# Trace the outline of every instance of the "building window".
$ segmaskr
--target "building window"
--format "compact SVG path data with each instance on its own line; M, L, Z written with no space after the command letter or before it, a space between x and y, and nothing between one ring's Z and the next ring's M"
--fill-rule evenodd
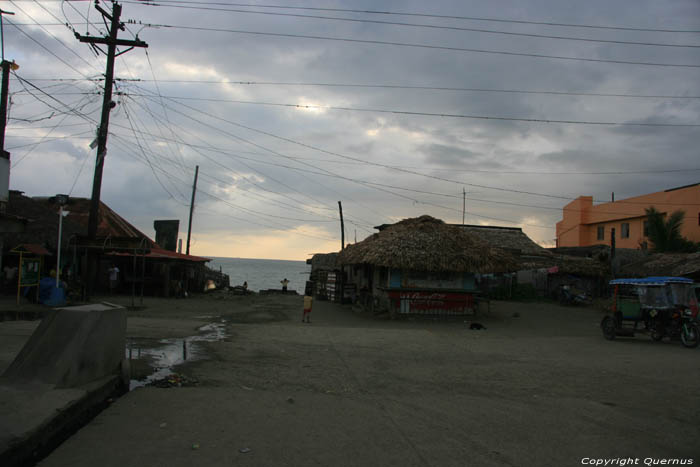
M629 223L622 223L621 226L621 238L629 238Z
M597 229L597 240L604 240L604 230L605 230L604 226L598 226Z
M649 222L648 220L644 220L643 223L643 234L646 238L649 234Z

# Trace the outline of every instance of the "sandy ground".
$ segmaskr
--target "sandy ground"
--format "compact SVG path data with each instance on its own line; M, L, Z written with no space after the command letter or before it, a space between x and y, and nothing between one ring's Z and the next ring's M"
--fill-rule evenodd
M331 466L465 466L552 466L581 465L582 458L640 458L664 458L700 460L700 350L683 349L678 342L654 343L646 336L610 342L600 337L600 311L536 303L493 302L491 315L478 318L488 329L474 332L460 320L448 322L427 320L391 321L353 312L351 308L316 301L311 324L301 324L302 297L250 296L222 300L210 297L182 300L146 299L147 309L130 312L128 333L131 338L183 337L194 334L203 323L226 321L227 337L222 341L206 344L210 359L178 367L178 371L201 381L197 387L136 389L118 400L42 462L40 466L180 466L203 465L282 466L326 465Z

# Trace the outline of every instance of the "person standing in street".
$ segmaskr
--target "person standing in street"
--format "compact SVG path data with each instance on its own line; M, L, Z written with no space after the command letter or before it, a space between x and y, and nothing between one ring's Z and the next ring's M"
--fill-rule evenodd
M109 279L110 293L114 294L115 291L118 283L119 275L120 270L119 269L113 262L111 267L110 267L108 271L109 275Z
M310 323L310 314L312 310L312 308L313 298L310 296L305 294L304 299L302 322L305 323Z

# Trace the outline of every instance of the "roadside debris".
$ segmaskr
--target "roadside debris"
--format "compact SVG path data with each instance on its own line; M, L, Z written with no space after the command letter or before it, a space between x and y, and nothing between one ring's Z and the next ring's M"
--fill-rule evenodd
M160 388L183 387L188 387L197 386L200 382L195 378L186 376L181 374L174 373L163 378L152 381L149 385Z

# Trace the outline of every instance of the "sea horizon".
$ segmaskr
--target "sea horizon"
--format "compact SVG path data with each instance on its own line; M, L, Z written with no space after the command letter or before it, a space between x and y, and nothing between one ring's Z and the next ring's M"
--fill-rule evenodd
M229 276L230 286L237 286L247 283L249 291L257 291L271 289L282 289L281 281L286 278L289 282L288 289L303 294L310 270L310 265L306 264L306 260L285 260L250 258L222 257L207 257L213 259L209 264L209 268L218 269Z

